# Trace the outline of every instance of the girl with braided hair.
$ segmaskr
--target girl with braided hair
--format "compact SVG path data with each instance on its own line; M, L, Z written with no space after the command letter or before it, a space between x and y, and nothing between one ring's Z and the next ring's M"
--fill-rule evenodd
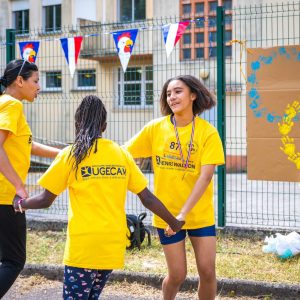
M25 187L25 181L30 165L30 154L46 157L54 158L60 150L58 149L37 143L32 141L32 134L23 112L23 101L33 102L40 90L38 69L36 65L25 60L18 59L12 61L7 65L3 75L0 79L0 92L4 88L3 94L0 93L0 263L0 297L1 299L11 286L24 266L26 257L26 223L25 214L15 213L11 203L16 194L22 198L27 198L28 194Z
M50 206L56 197L68 187L70 196L69 203L67 239L64 256L64 263L65 267L63 295L64 299L98 299L101 292L112 270L123 267L126 244L126 227L125 201L127 189L137 194L144 206L162 218L176 233L185 222L176 219L165 207L147 188L147 181L128 152L112 141L101 137L106 127L107 112L101 100L95 96L86 96L80 104L75 113L75 142L61 151L44 175L40 178L39 183L45 190L37 196L14 201L14 206L16 210L45 208Z

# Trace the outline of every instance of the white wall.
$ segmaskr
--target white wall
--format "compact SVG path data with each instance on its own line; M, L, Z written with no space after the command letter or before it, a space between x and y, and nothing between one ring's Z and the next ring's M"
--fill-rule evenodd
M94 21L97 21L97 5L96 0L74 0L75 2L74 14L73 19L73 25L75 25L78 18Z

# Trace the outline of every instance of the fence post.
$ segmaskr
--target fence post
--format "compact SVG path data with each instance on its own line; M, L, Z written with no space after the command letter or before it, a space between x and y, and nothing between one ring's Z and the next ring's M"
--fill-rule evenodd
M12 60L15 59L15 30L13 29L6 29L6 63L8 63Z
M222 142L225 152L225 139L226 135L225 126L226 125L225 112L226 105L225 100L225 71L224 48L224 10L222 6L218 6L217 9L217 126ZM226 223L225 215L226 213L226 166L224 165L218 167L218 172L217 170L218 178L218 227L224 227Z

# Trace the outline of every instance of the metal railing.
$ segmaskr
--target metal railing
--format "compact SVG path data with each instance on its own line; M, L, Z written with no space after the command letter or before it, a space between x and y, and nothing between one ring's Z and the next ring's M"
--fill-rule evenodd
M295 183L248 180L246 172L246 83L240 69L246 70L247 57L238 44L231 45L231 55L224 57L225 42L224 27L230 28L232 40L247 41L247 47L264 47L299 44L300 11L298 2L283 5L273 4L235 8L224 18L223 9L218 8L216 21L209 21L209 16L203 20L215 23L218 39L217 56L210 55L207 59L200 58L194 60L184 59L182 53L184 46L183 38L176 46L167 60L161 26L180 21L178 17L159 19L144 22L120 24L108 24L80 22L77 28L62 28L60 32L49 34L43 33L39 30L30 30L29 36L15 35L15 56L19 57L17 42L28 40L39 40L41 44L37 60L40 72L42 91L35 104L26 105L26 113L34 136L49 144L67 144L72 142L74 135L73 117L77 105L84 96L91 93L99 96L104 102L108 110L108 128L106 136L121 144L125 142L150 120L160 116L159 97L163 83L169 78L181 74L190 74L200 78L210 90L218 95L219 107L204 113L204 117L218 128L223 139L227 155L227 167L218 172L215 177L215 206L219 227L224 225L295 228L300 226L300 186ZM59 41L60 37L70 37L80 35L84 36L81 54L76 70L95 70L96 78L96 85L82 88L78 84L78 74L71 78ZM123 74L110 31L139 28L139 32L127 72ZM67 204L67 193L63 193L48 210L32 211L28 213L31 217L56 218L66 218ZM47 162L34 160L27 181L30 192L34 193L40 190L36 183L38 178L46 168ZM127 213L137 213L145 210L134 195L128 194L127 205ZM48 71L59 71L61 87L53 89L47 87L47 75ZM153 176L149 162L141 164L153 188ZM139 105L139 100L144 97L153 98L147 105ZM4 67L4 45L0 50L1 71ZM130 101L132 96L134 105L126 105L126 99ZM209 76L201 78L203 71L208 72ZM7 39L6 48L10 47L12 41ZM8 60L14 57L7 52ZM196 22L191 22L190 27L196 26ZM210 42L203 47L212 47Z

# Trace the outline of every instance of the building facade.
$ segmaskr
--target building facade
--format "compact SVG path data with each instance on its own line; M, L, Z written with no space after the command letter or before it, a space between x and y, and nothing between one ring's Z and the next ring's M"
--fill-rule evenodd
M16 29L16 42L25 41L40 40L40 47L36 62L40 70L41 93L36 104L25 108L35 137L49 141L68 143L72 142L74 135L73 119L75 110L81 99L88 94L97 94L105 103L109 111L107 136L120 143L124 142L133 135L148 121L160 115L159 96L163 84L168 78L181 74L190 74L198 77L214 94L216 90L217 66L216 55L216 9L219 1L211 0L79 0L0 0L0 35L5 41L5 28L12 28ZM275 2L264 0L224 0L225 14L225 45L226 91L227 163L230 167L241 170L245 168L246 147L246 86L245 79L241 74L241 66L245 69L246 58L241 56L241 46L229 43L232 39L249 40L248 47L257 47L256 39L259 33L262 41L269 32L262 30L268 21L258 19L253 30L247 30L250 21L231 16L236 6L262 5ZM139 32L127 71L123 73L111 32L138 27ZM192 21L168 59L166 56L161 31L162 25L187 20ZM84 37L74 77L71 77L60 43L60 37L71 37L79 35ZM216 125L216 109L205 113L203 117ZM0 49L1 73L5 66L5 46ZM16 43L16 58L21 56Z

